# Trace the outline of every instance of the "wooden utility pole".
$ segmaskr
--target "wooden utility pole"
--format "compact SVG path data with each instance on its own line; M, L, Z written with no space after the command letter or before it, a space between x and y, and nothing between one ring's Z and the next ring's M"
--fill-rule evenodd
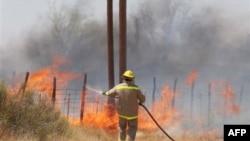
M107 0L107 44L108 60L108 74L109 88L110 90L113 86L114 88L114 59L113 42L113 0ZM110 104L115 105L115 101L114 98L108 97L108 104Z
M127 55L126 48L127 44L126 43L126 31L127 33L126 24L126 2L127 4L126 0L120 0L119 3L119 42L120 40L119 44L119 48L120 46L119 51L119 78L120 82L122 82L122 78L121 77L124 72L126 69L126 53Z

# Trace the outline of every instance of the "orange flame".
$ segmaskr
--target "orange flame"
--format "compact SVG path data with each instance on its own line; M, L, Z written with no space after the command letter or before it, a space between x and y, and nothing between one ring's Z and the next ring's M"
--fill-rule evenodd
M186 84L187 86L191 86L193 82L197 80L198 78L198 71L197 70L193 70L188 76L186 80Z
M118 115L116 111L117 110L110 110L110 106L103 103L100 105L105 107L101 110L100 111L96 110L93 110L93 107L97 107L97 103L92 103L85 105L83 121L81 123L78 117L77 119L71 117L69 120L72 125L81 126L90 126L95 128L99 128L106 129L110 132L114 132L117 131L118 127ZM168 125L173 121L177 114L177 112L170 107L170 103L173 92L171 88L167 86L165 86L162 91L161 94L162 99L154 103L152 107L150 108L149 109L152 115L154 115L155 119L163 126L167 126ZM150 131L155 130L158 128L143 108L139 108L138 128L145 131ZM110 111L112 111L115 113L110 113Z
M171 99L173 95L173 90L168 86L166 86L162 89L161 94L161 99L160 101L156 101L150 109L149 109L151 114L155 116L154 117L161 125L166 126L170 124L174 119L176 117L177 113L175 110L171 109L170 105ZM147 114L145 111L141 111L144 110L140 108L139 117L139 129L149 131L154 130L158 128L152 120Z
M225 82L221 81L214 81L212 82L211 83L211 91L212 89L213 93L215 93L220 96L224 99L224 110L223 108L224 114L227 114L236 115L240 113L240 109L239 108L235 102L235 98L236 94L233 90L231 85L228 81L225 86Z
M112 132L117 130L118 119L118 115L116 111L117 110L111 110L115 113L110 113L110 107L112 107L112 105L106 105L102 111L97 113L90 109L88 109L92 106L88 105L85 109L89 110L85 112L88 114L85 114L83 120L82 125L85 126L91 126L96 128L100 128L107 129Z
M238 114L239 114L240 110L239 112L239 107L235 104L233 100L234 100L235 94L233 90L232 89L231 84L230 86L229 82L223 90L222 93L224 97L225 101L224 105L225 107L225 109L224 109L226 113L235 114L233 115Z
M87 126L97 128L105 129L111 133L117 131L118 119L118 115L115 109L111 108L112 107L114 106L110 105L105 105L103 109L99 111L93 110L93 107L96 107L96 103L90 103L85 106L83 119L81 122L79 118L74 117L70 117L68 118L71 125L78 126ZM110 109L112 109L112 114Z
M44 68L36 72L33 72L30 76L28 83L27 89L38 91L41 93L46 93L50 95L51 95L51 91L53 88L53 77L56 77L57 81L56 85L60 88L65 88L70 80L72 80L77 78L80 76L71 73L60 71L58 71L59 66L60 66L63 64L68 62L66 59L58 57L59 58L55 58L53 63L51 66L47 67Z
M57 70L61 65L65 63L69 63L66 59L60 58L56 58L51 66L42 69L36 72L31 73L28 83L27 89L30 89L51 95L51 91L53 88L53 77L57 77L57 87L64 88L66 87L69 81L77 78L80 76L70 73ZM79 118L73 117L68 117L69 121L72 125L85 126L90 126L95 128L99 128L106 129L111 132L117 131L118 117L116 110L113 110L114 113L110 113L110 105L106 105L106 101L95 103L93 102L85 104L84 111L83 121L81 122ZM174 95L178 95L178 92L174 93L172 89L168 86L164 86L161 92L161 99L153 103L152 107L148 108L150 112L161 126L165 127L173 123L173 121L178 120L179 122L179 114L176 109L172 109L171 105L171 101ZM235 95L231 87L231 85L227 85L221 92L225 101L226 112L232 114L238 114L239 110L238 106L234 103L233 99ZM158 128L143 108L139 108L138 128L144 131L150 131L157 130ZM198 74L197 70L193 70L188 76L186 80L186 85L189 86L198 79ZM222 88L222 81L217 81L219 82L211 83L211 89L214 90L219 87ZM93 111L93 107L97 107L97 109ZM101 95L96 98L102 97ZM219 83L219 85L214 83ZM210 133L207 134L210 136Z
M64 63L68 63L67 59L60 58L56 58L51 66L42 69L38 71L31 74L28 83L27 89L32 89L38 91L42 93L46 93L51 94L51 90L53 89L53 77L57 77L57 86L62 88L67 86L68 81L77 78L78 76L70 73L58 71L59 66ZM93 127L98 128L108 129L108 131L117 131L118 116L116 110L113 111L116 113L110 114L110 106L103 106L107 103L100 105L104 107L102 110L93 110L97 103L87 103L84 110L84 115L82 123L79 118L73 117L68 117L69 121L72 125L89 126ZM155 118L162 126L166 126L170 124L174 120L175 120L178 114L177 111L173 110L170 103L174 94L172 89L168 86L164 86L161 92L161 99L155 102L149 109L151 113ZM138 128L145 131L150 131L155 130L158 128L152 120L142 108L139 108ZM197 79L197 71L193 71L190 76L189 81L193 81Z

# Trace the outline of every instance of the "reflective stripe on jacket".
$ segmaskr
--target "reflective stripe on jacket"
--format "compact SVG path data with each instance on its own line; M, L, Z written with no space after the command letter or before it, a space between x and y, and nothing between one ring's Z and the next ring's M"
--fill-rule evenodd
M142 93L139 87L132 82L128 81L125 82L117 85L116 86L105 93L105 95L113 97L118 97L117 105L117 110L120 117L130 120L135 119L138 117L138 103L142 103L145 102L145 97Z

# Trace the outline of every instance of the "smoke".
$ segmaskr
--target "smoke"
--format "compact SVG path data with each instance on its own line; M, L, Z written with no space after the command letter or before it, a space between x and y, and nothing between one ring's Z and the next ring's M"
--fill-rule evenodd
M249 63L250 57L250 46L248 21L245 15L227 18L231 14L221 10L218 6L214 7L205 6L196 9L191 3L187 3L183 0L176 1L168 0L159 0L151 1L147 0L140 3L137 10L132 13L128 12L127 31L127 67L135 72L136 77L136 81L143 89L147 90L152 89L152 79L154 76L157 80L157 89L167 84L172 86L175 78L178 78L178 88L183 88L184 81L189 72L195 69L199 72L199 79L196 85L195 93L207 93L207 87L209 81L218 80L232 81L237 92L243 84L246 86L244 93L248 93L250 67ZM23 44L11 45L11 49L4 47L1 54L0 77L3 79L9 80L13 71L19 72L30 71L34 71L51 64L54 58L58 56L63 57L71 61L70 66L60 68L65 70L80 74L88 72L88 83L92 86L97 85L107 89L107 63L106 20L100 20L94 19L83 9L88 5L82 6L78 4L61 10L48 13L48 20L43 28L32 28ZM118 40L119 38L118 13L114 13L114 44L116 81L118 81ZM82 79L71 85L72 87L81 89ZM147 92L149 102L151 97L151 91ZM246 100L243 100L242 106L247 107ZM243 120L246 116L236 118ZM186 88L184 93L190 93ZM249 115L249 109L246 109L247 115ZM194 104L197 108L198 103Z
M250 50L248 49L249 41L247 26L237 18L226 19L220 9L211 7L206 7L196 10L189 4L184 1L174 1L168 0L166 1L158 0L153 2L149 1L141 2L136 12L128 14L128 30L127 35L128 41L128 67L134 70L140 77L151 72L155 72L155 78L163 74L167 77L176 76L183 77L193 69L197 69L202 74L218 76L222 74L226 77L238 77L243 78L250 69L248 64ZM37 69L50 64L55 56L62 56L72 61L72 70L79 72L87 71L91 73L93 71L101 76L108 74L102 72L107 71L106 58L106 20L101 21L93 19L84 10L86 5L77 4L70 7L65 7L59 10L53 9L48 14L48 20L45 28L31 30L25 42L25 48L19 53L26 58L25 64L30 64L28 69ZM114 13L115 57L118 58L118 14ZM103 71L98 71L101 67ZM239 75L234 73L239 71ZM6 65L5 69L10 68ZM117 66L118 61L115 58ZM3 58L9 58L8 56Z

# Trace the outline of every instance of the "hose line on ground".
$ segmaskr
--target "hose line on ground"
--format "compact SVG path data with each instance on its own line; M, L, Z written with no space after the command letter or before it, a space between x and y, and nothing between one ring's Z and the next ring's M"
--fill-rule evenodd
M149 111L143 104L138 104L143 107L151 118L155 123L161 130L171 141L175 141L165 130L161 127L152 115Z

